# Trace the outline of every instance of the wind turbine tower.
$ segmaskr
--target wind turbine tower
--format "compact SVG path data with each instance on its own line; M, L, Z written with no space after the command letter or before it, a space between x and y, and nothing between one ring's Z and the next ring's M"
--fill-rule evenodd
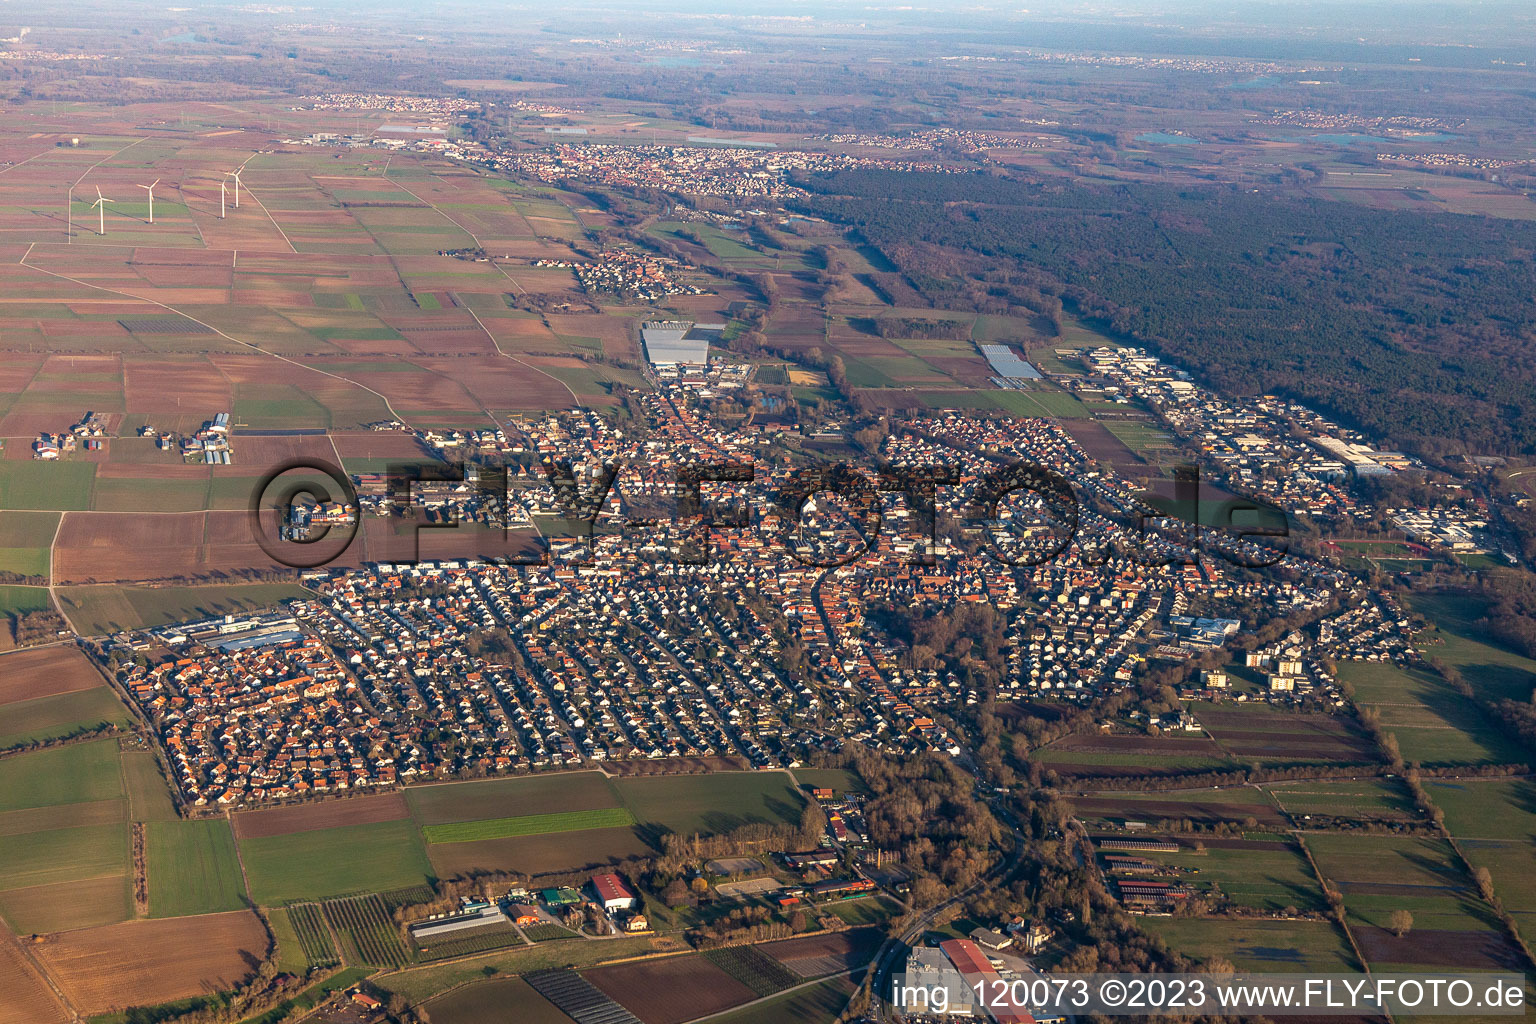
M220 183L221 191L221 209L220 218L225 220L226 214L227 185L222 179Z
M154 182L148 185L142 185L138 186L146 189L148 193L149 208L148 213L148 223L152 226L154 222L153 201L153 189L158 183L160 179L156 179Z
M241 170L237 169L231 172L227 172L227 177L233 177L234 181L234 207L238 209L240 202L240 180Z
M97 188L98 198L92 205L98 209L99 213L99 234L104 236L104 222L105 204L115 201L102 196L99 187Z

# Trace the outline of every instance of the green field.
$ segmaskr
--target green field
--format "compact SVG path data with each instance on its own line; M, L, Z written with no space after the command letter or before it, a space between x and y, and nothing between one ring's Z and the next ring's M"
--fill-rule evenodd
M146 825L146 848L148 867L150 916L173 917L238 910L245 906L245 891L230 825L226 818L153 822Z
M1458 669L1480 697L1487 700L1504 698L1527 703L1536 689L1536 661L1476 639L1480 632L1477 622L1486 611L1487 602L1478 595L1440 593L1414 596L1409 606L1434 622L1438 628L1435 633L1426 635L1425 641L1440 640L1439 646L1427 641L1423 648L1426 655L1436 657Z
M126 823L116 823L57 829L0 837L0 887L7 890L33 887L121 873L126 869L129 850Z
M620 801L612 783L599 772L588 771L411 787L404 791L412 815L421 823L428 826L490 818L507 818L617 807Z
M141 822L176 821L178 817L167 779L161 774L154 752L147 750L124 750L120 756L127 788L132 820Z
M1299 815L1311 814L1368 819L1399 819L1415 817L1416 812L1404 788L1395 781L1376 779L1362 779L1346 782L1309 781L1277 784L1265 787L1288 813Z
M32 742L49 740L106 724L125 724L128 720L127 710L111 689L103 686L5 704L0 712L0 750Z
M113 799L124 795L118 760L118 743L114 738L29 753L0 760L0 811Z
M1448 843L1439 838L1353 834L1314 834L1305 840L1323 874L1342 892L1349 915L1360 923L1385 928L1391 913L1401 908L1412 913L1415 928L1457 931L1496 929L1496 921L1479 899Z
M287 600L314 597L313 593L296 585L256 583L207 586L147 587L143 586L79 586L58 588L58 595L70 620L82 635L98 635L129 629L144 628L266 608Z
M1243 849L1211 848L1203 852L1139 854L1144 858L1199 873L1182 879L1202 891L1214 885L1236 906L1276 913L1289 908L1305 911L1323 909L1325 905L1320 886L1301 852L1291 843L1278 842Z
M422 884L432 872L418 830L411 821L396 821L239 840L239 849L245 865L252 899L261 905L277 906L296 901L321 899L366 892L377 892Z
M486 981L468 986L432 1000L424 1006L434 1024L569 1024L570 1019L519 977Z
M1536 783L1526 779L1453 782L1430 782L1425 785L1435 805L1444 812L1446 829L1455 837L1462 852L1474 866L1488 869L1496 893L1525 933L1536 927Z
M1136 920L1142 929L1162 938L1175 950L1199 961L1221 956L1240 969L1258 972L1295 973L1357 973L1360 968L1338 928L1330 922L1303 920L1299 921L1141 917Z
M31 612L48 610L52 607L47 588L38 586L0 585L0 616L17 615ZM0 622L0 629L7 628Z
M29 461L0 461L0 509L83 511L91 508L96 469L92 463L62 461L57 463Z
M634 815L625 808L601 808L592 810L560 812L425 826L423 832L428 843L451 843L569 832L594 829L622 827L637 824Z
M1385 662L1340 662L1339 679L1353 686L1358 704L1378 712L1383 730L1396 736L1404 760L1426 764L1505 763L1524 762L1527 755L1486 720L1471 702L1460 696L1437 676L1424 669L1401 669Z
M797 824L806 801L795 789L787 774L779 772L756 772L752 773L718 773L705 775L622 778L614 781L620 795L641 825L656 825L678 833L722 833L751 822Z

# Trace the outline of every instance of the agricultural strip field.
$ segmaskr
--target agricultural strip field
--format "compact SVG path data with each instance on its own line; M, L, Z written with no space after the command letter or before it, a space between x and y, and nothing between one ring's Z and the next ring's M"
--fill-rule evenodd
M1143 916L1136 920L1142 929L1163 938L1174 949L1198 960L1220 957L1242 970L1283 973L1358 973L1360 968L1339 929L1331 922L1306 920L1290 921L1227 919L1203 919Z
M99 635L129 629L138 629L266 608L288 600L313 598L313 593L293 584L271 584L259 583L210 586L81 586L59 587L58 594L67 616L82 635Z
M245 889L229 822L222 818L155 822L146 825L146 844L150 915L154 917L175 917L239 910L245 905Z
M388 967L400 967L409 962L409 957L388 909L378 895L326 901L322 906L324 916L340 939L343 953L349 963Z
M417 828L410 822L381 822L266 837L240 838L238 843L249 881L251 898L263 906L278 906L291 902L325 899L364 892L380 892L423 883L431 871Z
M118 742L114 739L104 739L30 753L0 760L0 811L115 799L123 796L122 780L118 763Z
M797 824L805 801L784 772L724 772L705 775L621 778L614 782L624 803L643 825L658 825L678 833L722 833L751 822Z
M1357 703L1378 712L1382 729L1396 737L1403 759L1426 764L1523 763L1527 755L1481 716L1479 711L1436 676L1423 669L1403 669L1382 662L1344 662L1339 664L1339 678L1354 687Z
M1360 820L1404 820L1417 817L1418 813L1403 786L1395 780L1375 779L1360 779L1340 782L1317 781L1278 783L1264 787L1286 812L1299 817L1309 815L1352 818Z
M1469 861L1475 866L1488 869L1496 893L1527 935L1536 925L1536 784L1526 779L1497 780L1433 781L1425 785L1435 805L1444 812L1446 826Z
M656 851L631 827L583 831L579 833L558 833L459 843L433 844L427 848L436 875L441 878L465 877L480 872L506 872L539 875L614 866L627 859L652 855Z
M625 808L603 808L591 810L563 812L425 826L422 831L429 843L452 843L622 827L637 824L634 815Z
M248 910L224 914L132 922L63 933L33 948L74 1004L85 1014L100 1014L133 1006L148 1006L231 988L246 976L266 951L267 934L259 919Z
M677 957L600 967L582 972L584 978L647 1024L679 1024L751 1001L756 997L753 991L702 956L687 955Z
M854 982L846 978L833 978L804 989L714 1018L710 1024L828 1024L840 1018L855 990Z
M372 824L405 819L409 815L405 802L400 793L384 793L375 795L240 812L232 816L235 834L242 839L286 835L356 825Z
M1186 819L1203 822L1245 822L1251 818L1255 824L1285 826L1288 822L1263 793L1255 789L1241 788L1218 790L1204 789L1145 793L1133 792L1102 791L1068 798L1080 815L1086 818L1119 822L1128 818L1146 821L1168 820L1175 821Z
M128 712L112 690L104 686L0 705L0 750L54 739L112 724L121 725L128 723Z
M425 826L494 818L517 817L619 807L621 801L611 782L602 773L586 771L513 778L416 786L405 789L405 798L413 816Z
M54 646L0 655L0 705L105 686L105 680L85 656L74 646Z
M1307 836L1306 843L1324 876L1342 893L1352 928L1369 962L1496 969L1519 963L1519 956L1500 931L1497 919L1480 899L1447 842L1438 838L1352 834L1316 834ZM1390 929L1390 916L1400 909L1412 915L1413 927L1406 936L1395 936Z
M25 958L14 936L0 926L0 1024L61 1024L71 1018L35 967Z
M470 985L430 1001L424 1006L434 1024L570 1024L572 1020L520 978L504 978Z

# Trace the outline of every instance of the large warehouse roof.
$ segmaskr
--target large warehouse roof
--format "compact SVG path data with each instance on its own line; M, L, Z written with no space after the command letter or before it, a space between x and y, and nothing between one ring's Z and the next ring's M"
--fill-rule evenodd
M654 364L707 364L709 344L724 330L725 324L695 324L688 322L669 321L645 324L642 328L642 336L648 360Z

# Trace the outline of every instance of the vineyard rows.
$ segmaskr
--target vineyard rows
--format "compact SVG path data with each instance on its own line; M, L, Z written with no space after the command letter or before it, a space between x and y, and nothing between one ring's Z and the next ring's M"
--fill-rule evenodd
M338 964L339 959L330 935L317 905L311 903L291 905L286 910L301 947L304 956L311 966L324 968Z
M509 926L505 928L479 929L473 934L435 941L417 951L417 960L424 962L430 962L521 945L524 940Z
M708 950L703 953L704 958L749 988L760 998L769 996L802 983L804 979L783 965L752 946L735 946Z
M341 938L344 953L351 963L390 967L404 966L410 959L397 928L379 895L325 901L323 905L324 915Z

